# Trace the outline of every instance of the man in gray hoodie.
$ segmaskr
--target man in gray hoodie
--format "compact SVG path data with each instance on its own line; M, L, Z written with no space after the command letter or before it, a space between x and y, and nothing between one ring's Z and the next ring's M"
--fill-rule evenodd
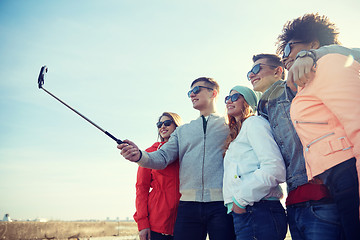
M192 121L177 128L172 134L169 140L162 148L155 152L149 153L140 150L133 142L125 139L124 144L117 145L123 157L132 162L137 162L140 166L155 169L164 169L166 166L179 159L180 167L180 191L181 195L174 232L174 240L205 240L208 233L210 238L215 240L230 239L235 239L232 220L232 216L227 214L222 195L223 167L223 145L228 134L228 129L225 123L225 119L216 114L215 105L215 101L219 92L219 86L216 81L210 78L202 77L193 81L191 85L191 89L188 93L194 108L200 112L200 117Z

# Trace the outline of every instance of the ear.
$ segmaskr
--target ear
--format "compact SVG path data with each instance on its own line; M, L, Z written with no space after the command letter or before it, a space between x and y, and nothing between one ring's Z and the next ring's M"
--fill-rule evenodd
M214 89L212 92L212 98L216 99L214 98L216 98L218 94L217 90Z
M320 48L320 42L317 40L315 40L311 42L310 45L311 49L316 49Z
M281 66L278 66L275 70L275 74L274 75L280 78L281 78L282 75L284 70Z

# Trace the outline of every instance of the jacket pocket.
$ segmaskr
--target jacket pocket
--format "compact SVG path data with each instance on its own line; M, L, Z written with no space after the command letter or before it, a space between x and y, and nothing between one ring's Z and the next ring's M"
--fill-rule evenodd
M306 144L305 149L306 152L308 152L310 147L314 144L324 139L325 138L335 134L336 133L333 132L326 134L311 141L310 143Z
M347 137L340 137L338 138L329 140L329 141L322 142L321 145L320 150L321 148L321 154L323 154L325 156L331 154L335 152L341 151L345 151L351 149L353 146L350 142Z

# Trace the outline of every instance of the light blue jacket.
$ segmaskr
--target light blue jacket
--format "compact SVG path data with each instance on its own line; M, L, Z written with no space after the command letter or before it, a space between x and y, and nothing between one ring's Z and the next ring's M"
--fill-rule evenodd
M150 153L142 152L142 157L138 163L142 167L157 169L162 169L177 159L179 159L180 167L180 185L181 201L195 201L200 202L223 201L222 191L223 169L223 146L228 133L228 128L225 123L225 118L211 113L205 125L202 117L201 117L177 128L172 134L168 142L163 145L158 151Z
M252 116L245 120L237 137L230 144L224 159L224 174L223 187L224 203L229 204L235 201L243 207L253 204L263 199L280 199L283 195L279 183L285 182L286 176L285 165L279 149L273 138L268 121L259 116Z

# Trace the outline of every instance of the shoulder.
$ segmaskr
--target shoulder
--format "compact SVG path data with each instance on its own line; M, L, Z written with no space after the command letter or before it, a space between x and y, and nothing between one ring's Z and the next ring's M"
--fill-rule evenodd
M261 116L251 116L243 122L242 129L243 130L247 132L249 134L255 136L261 136L266 132L271 131L269 122L263 117Z
M155 142L153 145L145 150L147 152L152 152L157 151L159 146L160 146L161 142Z
M252 116L248 118L243 122L243 126L252 127L262 125L260 126L265 126L269 125L269 123L264 117L260 116Z

